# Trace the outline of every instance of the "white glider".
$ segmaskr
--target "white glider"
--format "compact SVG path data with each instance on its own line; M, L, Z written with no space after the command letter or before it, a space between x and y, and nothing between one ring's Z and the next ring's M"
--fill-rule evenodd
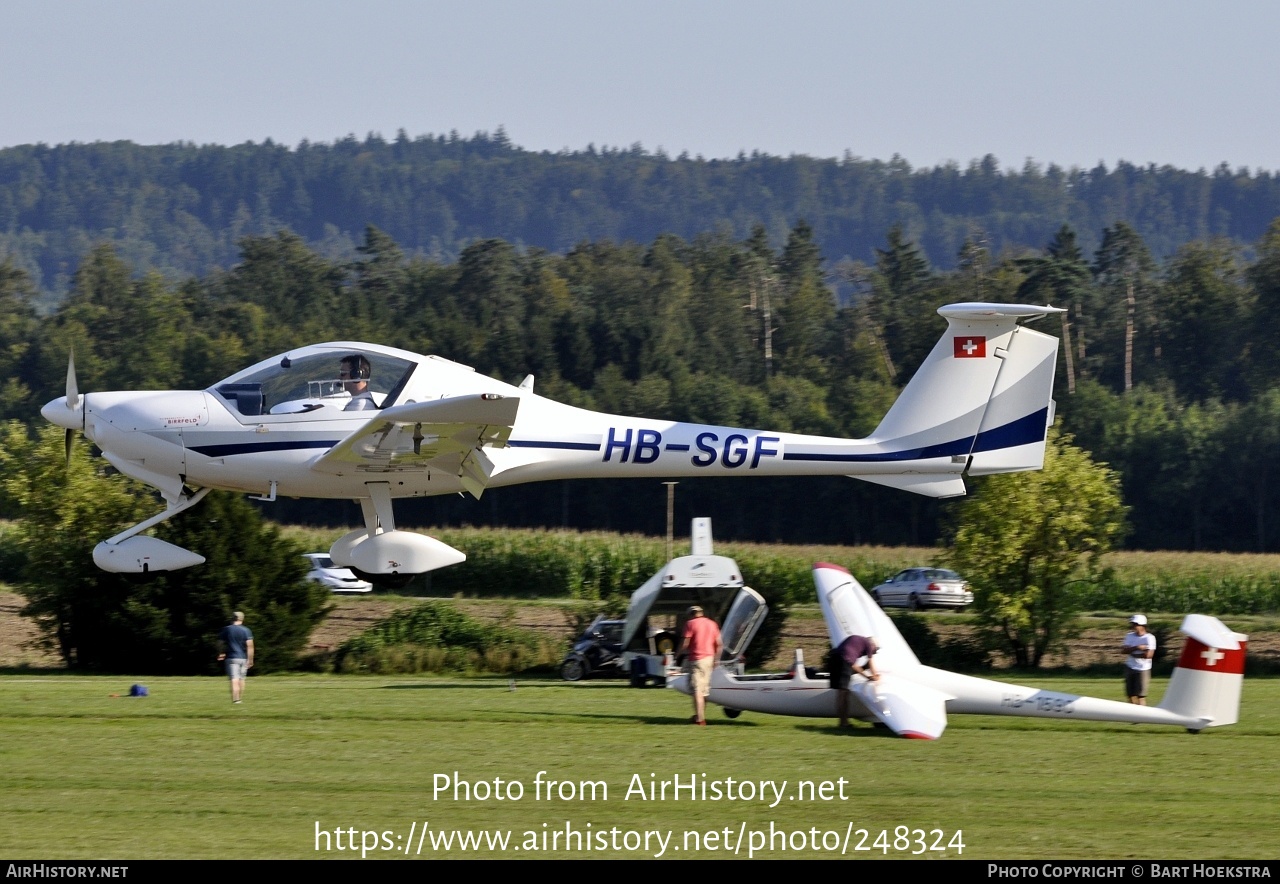
M814 566L814 581L833 648L850 635L875 636L879 649L875 658L879 681L853 676L851 717L881 723L903 738L936 739L945 731L948 714L978 714L1174 725L1193 731L1237 723L1248 636L1233 632L1215 618L1197 614L1187 615L1180 629L1187 635L1179 661L1159 706L1151 707L1020 686L950 672L921 664L893 622L847 570L837 565L821 563ZM807 671L800 660L788 674L736 676L724 668L714 671L708 700L725 707L732 717L745 710L805 717L837 717L836 693L826 677ZM667 680L669 687L689 693L687 675Z

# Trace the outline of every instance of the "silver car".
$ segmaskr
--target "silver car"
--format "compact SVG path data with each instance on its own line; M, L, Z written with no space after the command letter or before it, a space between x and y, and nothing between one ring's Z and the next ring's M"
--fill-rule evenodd
M927 608L948 608L963 610L973 603L973 595L966 581L954 571L935 568L910 568L902 571L875 587L871 594L881 607L905 607L911 610L921 610Z
M319 583L336 593L366 593L372 590L372 584L356 576L350 569L338 566L332 560L327 553L308 553L303 556L310 562L311 568L304 579Z

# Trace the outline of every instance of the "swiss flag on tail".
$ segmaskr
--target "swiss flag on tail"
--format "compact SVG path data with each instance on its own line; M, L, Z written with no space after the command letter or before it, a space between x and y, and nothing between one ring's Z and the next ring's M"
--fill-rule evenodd
M955 336L953 340L955 358L981 358L986 356L986 336Z
M1240 642L1240 647L1234 650L1213 648L1188 635L1180 656L1178 666L1186 669L1225 674L1243 674L1246 654L1246 642Z

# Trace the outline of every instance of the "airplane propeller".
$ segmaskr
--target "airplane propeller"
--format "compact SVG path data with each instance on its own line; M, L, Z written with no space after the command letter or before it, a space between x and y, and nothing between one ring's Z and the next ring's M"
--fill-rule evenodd
M72 350L69 355L69 359L66 384L66 397L68 409L74 412L79 406L80 401L74 363L74 351Z
M69 356L65 398L59 400L55 400L45 405L41 410L42 415L52 423L66 429L64 440L65 455L69 463L74 431L84 430L85 416L83 406L83 398L79 392L74 363L74 353Z
M74 364L74 350L69 352L69 358L66 385L66 399L67 407L74 415L80 404L80 398ZM66 464L70 464L75 429L67 428L64 434L64 455Z

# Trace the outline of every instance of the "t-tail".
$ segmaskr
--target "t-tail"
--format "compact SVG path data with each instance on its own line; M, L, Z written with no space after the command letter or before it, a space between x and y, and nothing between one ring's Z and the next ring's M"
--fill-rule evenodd
M1064 311L1049 306L962 303L943 306L937 312L948 320L948 328L870 438L901 459L937 460L944 457L961 466L953 473L926 472L885 475L856 475L860 479L937 497L957 496L966 493L960 471L976 476L1042 468L1047 431L1055 413L1052 393L1059 341L1056 337L1020 326L1018 322Z
M1174 670L1165 694L1158 707L1178 715L1207 720L1206 727L1234 724L1238 721L1248 635L1233 632L1216 618L1192 613L1185 618L1181 628L1186 638L1177 666Z

